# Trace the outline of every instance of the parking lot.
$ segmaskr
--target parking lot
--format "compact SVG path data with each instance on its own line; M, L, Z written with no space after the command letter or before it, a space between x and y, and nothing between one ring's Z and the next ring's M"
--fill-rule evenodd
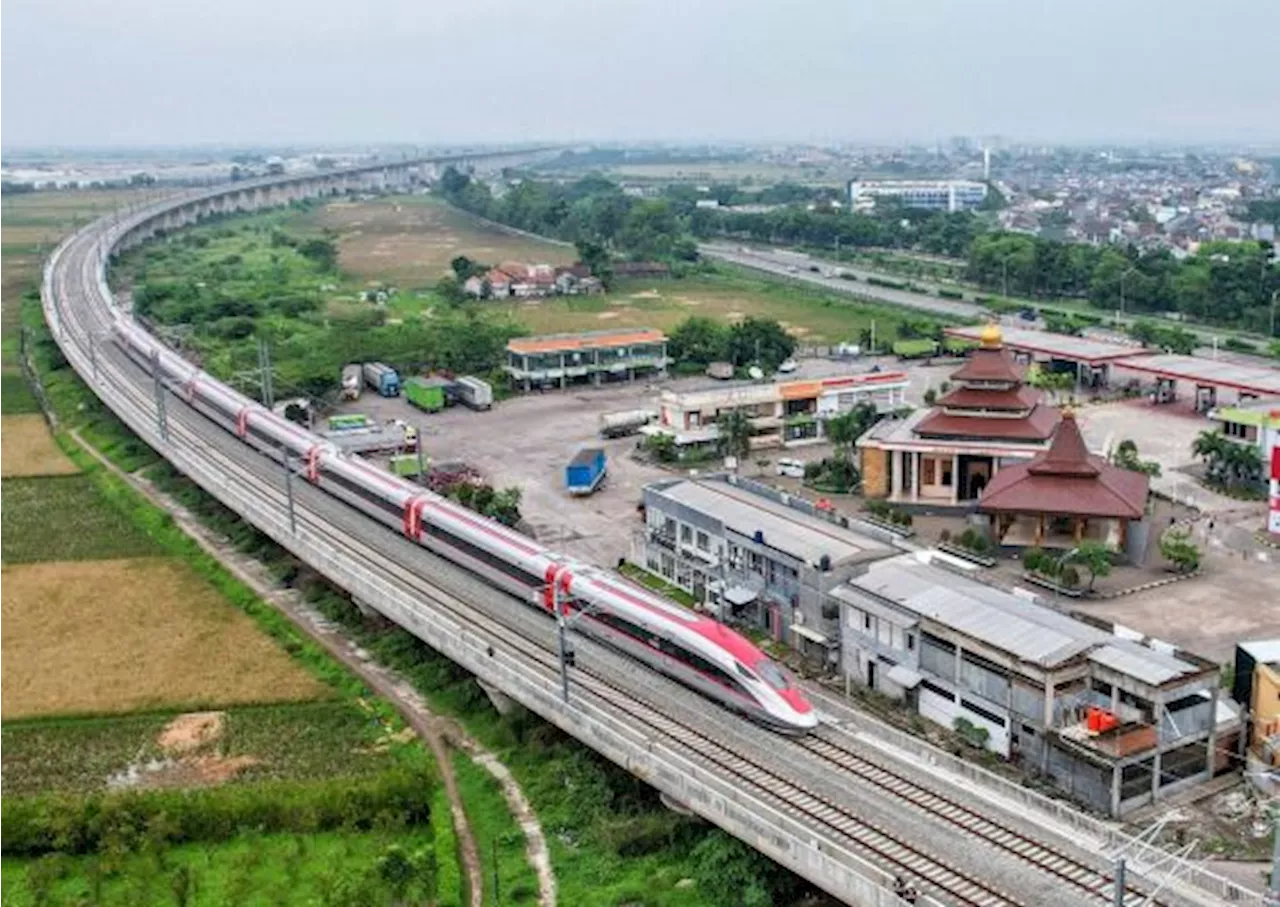
M631 458L638 439L634 437L603 441L598 433L601 414L644 408L656 409L661 389L685 390L726 385L701 376L649 384L640 382L595 388L586 386L517 396L498 403L488 412L476 412L458 405L432 415L412 407L404 397L382 398L366 387L359 400L341 404L340 412L365 414L381 422L399 418L420 428L425 454L435 463L464 462L478 470L494 487L518 487L523 491L522 514L541 540L571 555L608 567L628 552L632 536L639 527L637 508L644 485L670 474L663 469ZM608 476L603 487L591 497L575 498L564 490L564 466L581 447L603 447L608 459ZM892 359L843 362L808 358L789 379L867 372L876 363L884 370L903 368ZM906 367L913 379L907 398L918 404L927 387L940 383L955 366L919 365ZM789 450L785 456L806 461L828 454L828 444ZM782 452L772 451L762 455L775 462ZM758 467L747 465L748 475Z

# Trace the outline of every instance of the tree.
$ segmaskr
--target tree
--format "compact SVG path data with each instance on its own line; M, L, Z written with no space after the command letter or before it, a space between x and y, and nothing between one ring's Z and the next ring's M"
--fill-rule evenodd
M313 261L324 271L332 271L337 264L338 256L336 245L332 239L319 237L306 240L297 246L298 253Z
M592 275L600 279L607 288L611 284L613 273L610 263L611 257L605 245L600 242L589 240L579 239L575 244L579 259L590 271Z
M1200 564L1200 552L1198 548L1192 541L1187 529L1179 527L1171 527L1162 534L1159 541L1161 555L1173 564L1180 573L1192 572L1198 569Z
M825 425L827 437L831 442L837 455L847 462L851 462L856 441L878 420L878 412L873 404L862 403L845 413L827 420Z
M1111 462L1115 466L1132 471L1140 472L1153 477L1159 477L1161 473L1161 465L1155 461L1142 460L1139 456L1136 443L1130 439L1124 439L1116 448L1112 455Z
M768 371L773 371L794 353L796 342L776 320L748 318L732 326L729 331L726 352L727 358L735 364L755 363Z
M1257 486L1262 479L1262 464L1260 454L1255 446L1233 442L1219 431L1205 430L1198 435L1192 445L1192 453L1204 461L1206 482L1211 485L1231 489L1249 490Z
M1112 565L1112 554L1110 550L1104 543L1094 540L1083 540L1073 551L1068 559L1069 563L1078 564L1090 572L1088 590L1092 592L1096 578L1110 576Z
M728 350L729 331L721 324L708 318L694 316L686 319L671 334L668 343L668 352L677 363L688 363L699 366L705 366L712 362L727 359L729 355Z
M657 461L661 463L673 463L678 459L679 455L674 435L666 432L649 435L644 444L645 450Z
M459 283L463 283L471 277L487 272L487 268L464 255L458 255L451 260L450 264L452 272Z
M752 429L750 419L743 410L735 409L723 413L717 421L719 450L726 457L731 456L741 460L749 454Z

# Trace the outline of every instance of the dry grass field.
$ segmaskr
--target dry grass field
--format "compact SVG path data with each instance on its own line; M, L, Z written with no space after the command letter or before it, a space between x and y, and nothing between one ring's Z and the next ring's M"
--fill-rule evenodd
M649 327L670 331L690 316L701 316L732 324L748 317L777 319L801 343L831 343L857 340L859 331L874 319L880 332L890 329L903 319L903 312L868 305L837 295L744 276L725 275L712 278L697 277L668 281L622 281L606 296L559 298L511 303L497 307L537 334L634 327Z
M533 261L568 265L576 259L574 248L498 231L429 196L400 196L364 202L336 201L303 216L302 223L311 229L331 229L339 234L340 267L350 275L404 287L424 287L432 285L449 270L449 261L460 254L492 265L504 260Z
M313 700L331 695L331 690L309 674L255 627L253 620L227 603L214 589L178 562L146 558L109 561L43 563L3 567L3 720L55 714L118 713L144 709L220 707L233 704Z
M23 414L19 415L4 415L0 421L0 477L19 477L63 475L79 472L78 468L56 445L42 416L38 414Z

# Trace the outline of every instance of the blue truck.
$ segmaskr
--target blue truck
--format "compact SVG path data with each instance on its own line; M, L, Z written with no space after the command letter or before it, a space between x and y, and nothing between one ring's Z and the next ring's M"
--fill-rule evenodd
M377 362L370 362L363 365L363 376L366 383L384 397L394 397L400 394L400 378L395 369L383 363Z
M599 448L584 448L577 452L565 469L565 483L569 494L582 496L594 493L603 481L607 472L605 452Z

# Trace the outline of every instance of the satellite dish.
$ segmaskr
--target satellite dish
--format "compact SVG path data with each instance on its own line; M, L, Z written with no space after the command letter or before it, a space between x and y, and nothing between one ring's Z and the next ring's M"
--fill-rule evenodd
M764 374L761 368L757 366L751 366L748 370L748 374L751 379L758 381L764 379Z

